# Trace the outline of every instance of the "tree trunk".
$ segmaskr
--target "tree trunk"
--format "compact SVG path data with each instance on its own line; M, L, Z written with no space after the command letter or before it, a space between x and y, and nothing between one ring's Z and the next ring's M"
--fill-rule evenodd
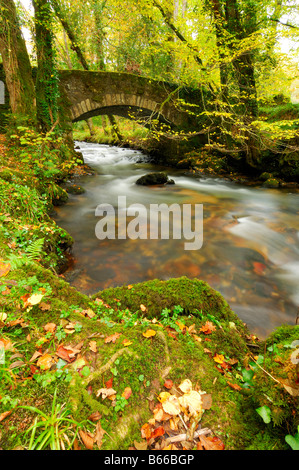
M32 76L32 70L25 42L22 36L17 16L16 8L13 0L0 0L0 7L2 15L2 20L0 23L0 53L2 57L7 86L10 98L10 105L13 114L25 115L31 118L35 118L35 93L34 82Z
M53 36L51 28L52 22L52 14L48 0L33 0L35 12L36 47L38 68L37 70L36 83L37 118L39 127L42 132L48 132L53 126L57 120L58 116L58 98L59 94L58 79L55 63L55 54L53 48Z

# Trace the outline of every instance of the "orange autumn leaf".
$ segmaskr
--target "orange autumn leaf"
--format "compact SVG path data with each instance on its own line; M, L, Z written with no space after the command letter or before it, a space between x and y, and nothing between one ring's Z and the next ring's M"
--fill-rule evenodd
M228 381L227 380L227 384L232 388L235 390L239 391L242 390L242 387L237 384L234 384Z
M156 428L151 434L151 438L154 439L157 437L163 436L165 434L165 430L163 426L160 426Z
M224 450L225 447L223 441L222 443L221 439L216 436L212 437L208 436L200 435L199 438L202 445L206 450Z
M171 379L167 379L166 381L165 379L164 386L165 388L170 389L171 389L173 385L173 381Z
M4 420L5 418L11 414L14 409L10 409L12 410L6 411L0 414L0 422Z
M113 377L112 377L107 381L106 380L105 384L107 388L112 388L113 381Z
M53 359L51 355L49 354L45 354L39 358L37 362L37 366L41 368L42 370L46 370L50 369L53 364Z
M67 349L62 345L60 345L56 351L56 354L62 359L68 362L71 362L75 359L70 357L70 351Z
M142 438L146 438L148 441L151 437L152 431L152 428L149 423L145 423L141 428L141 434Z
M122 394L122 398L123 396L126 400L127 399L131 396L132 392L132 389L130 387L126 387L123 392Z
M111 343L109 342L115 343L115 342L121 335L121 333L114 333L114 334L109 336L105 338L104 342L107 343Z
M210 334L214 331L216 330L216 326L211 322L210 321L206 321L205 325L204 325L200 328L200 332L201 331L206 334Z

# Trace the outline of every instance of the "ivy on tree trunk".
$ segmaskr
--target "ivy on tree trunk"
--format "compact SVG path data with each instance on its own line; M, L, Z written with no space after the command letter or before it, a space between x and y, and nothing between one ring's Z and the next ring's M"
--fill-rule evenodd
M32 76L32 70L25 42L21 32L16 9L13 0L0 0L0 8L1 12L0 23L0 53L2 57L6 83L10 98L10 105L12 113L16 115L22 115L34 119L35 113L35 93L34 82Z
M43 132L47 132L54 126L57 121L58 115L58 102L59 92L58 75L55 65L55 52L53 48L52 17L52 12L48 0L33 0L35 12L35 34L37 59L38 69L37 67L36 86L37 120L39 128Z

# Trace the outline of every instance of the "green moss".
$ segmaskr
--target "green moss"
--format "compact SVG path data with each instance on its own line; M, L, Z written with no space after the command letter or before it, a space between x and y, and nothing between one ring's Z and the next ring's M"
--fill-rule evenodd
M179 305L184 308L184 314L191 313L195 315L201 311L205 314L210 313L220 320L237 322L243 329L244 325L232 311L229 306L220 293L211 288L206 282L196 279L192 280L186 277L170 279L166 281L156 280L147 281L137 284L131 289L125 286L106 289L97 293L93 298L99 297L111 306L117 306L119 300L121 308L128 308L133 312L140 311L140 304L146 305L146 315L148 318L159 317L163 308L168 308L173 309L174 306Z

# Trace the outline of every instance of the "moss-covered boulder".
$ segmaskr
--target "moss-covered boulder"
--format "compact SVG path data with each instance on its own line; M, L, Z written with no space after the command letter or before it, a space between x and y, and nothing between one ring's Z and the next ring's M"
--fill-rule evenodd
M136 284L132 287L125 286L106 289L97 293L93 298L99 298L108 304L114 307L127 308L133 312L138 310L142 314L142 310L140 310L140 304L144 305L147 309L143 313L147 318L159 317L164 308L168 308L172 311L175 306L181 306L185 315L201 313L210 314L221 320L234 322L243 327L243 323L231 309L221 294L210 287L206 282L196 279L190 279L186 277L169 279L165 281L156 279Z

